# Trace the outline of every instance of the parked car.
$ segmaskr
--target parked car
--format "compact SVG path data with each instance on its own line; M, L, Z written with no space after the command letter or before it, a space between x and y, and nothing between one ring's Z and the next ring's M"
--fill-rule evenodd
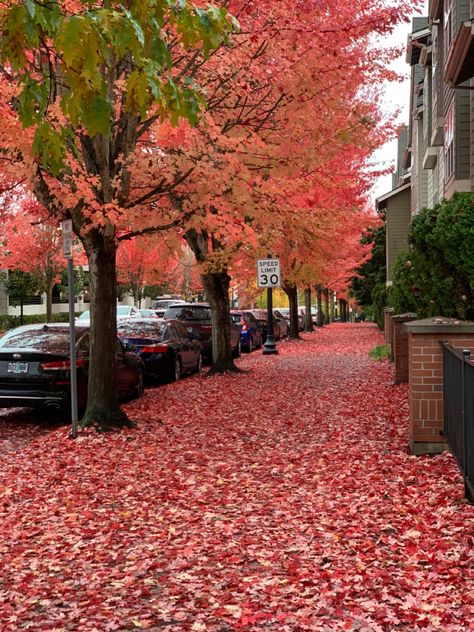
M289 332L290 327L289 322L285 317L279 310L275 309L273 312L274 319L274 323L277 322L279 326L280 330L280 337L287 337Z
M262 347L262 329L257 320L250 311L244 310L230 310L231 318L233 322L241 326L241 331L240 335L241 347L243 351L250 352L254 349Z
M262 330L262 339L264 343L267 336L267 309L255 309L254 310L250 310L251 314L255 317L259 324ZM273 319L274 339L278 341L281 337L281 330L279 322L275 319Z
M70 329L68 324L63 323L24 325L7 332L0 340L0 408L23 407L42 408L54 411L67 411L70 406ZM119 400L124 401L138 397L143 393L144 375L144 364L137 354L126 350L118 337L116 351L118 371L118 388ZM78 325L75 331L76 349L77 385L78 409L82 412L86 409L90 337L89 327Z
M117 320L124 318L131 318L139 316L139 309L134 306L118 305L116 309ZM76 320L76 324L81 324L90 325L90 310L85 310L87 311L82 312Z
M158 318L158 316L155 310L151 308L140 308L138 311L137 317L140 318Z
M141 318L122 320L117 325L118 336L127 348L137 353L144 363L146 377L150 380L154 381L158 380L173 381L179 380L184 373L199 373L202 368L202 346L200 342L192 338L183 323L177 320L165 320L156 318Z
M171 297L164 297L156 299L152 304L152 307L155 311L158 317L163 317L166 310L170 305L174 305L180 303L185 303L185 301L176 297L175 298Z
M317 308L313 306L311 306L311 316L313 325L316 326L317 324L317 314L318 316ZM298 306L298 311L299 315L303 318L303 322L305 322L306 314L306 308L303 304L303 306Z
M176 319L183 322L191 336L200 342L203 347L203 358L207 363L212 362L212 334L211 311L209 304L205 303L177 303L169 306L164 315L165 320ZM231 348L233 357L239 357L241 353L240 330L240 325L231 322Z

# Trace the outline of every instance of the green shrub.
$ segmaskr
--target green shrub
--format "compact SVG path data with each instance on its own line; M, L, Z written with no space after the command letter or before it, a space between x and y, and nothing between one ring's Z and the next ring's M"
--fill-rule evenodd
M445 200L431 208L423 208L413 218L408 251L397 258L393 272L393 284L389 292L388 303L398 314L409 311L416 312L419 318L438 316L454 317L470 320L474 319L474 222L474 195L470 193L455 193L450 200Z
M390 356L390 345L381 344L383 345L378 345L372 349L369 353L369 357L378 360L388 359Z
M0 331L6 331L20 325L21 324L21 320L20 316L14 315L0 315ZM30 314L23 316L23 324L41 323L46 322L46 314ZM53 314L53 322L69 322L69 313L65 313L57 313ZM77 312L75 316L79 316Z

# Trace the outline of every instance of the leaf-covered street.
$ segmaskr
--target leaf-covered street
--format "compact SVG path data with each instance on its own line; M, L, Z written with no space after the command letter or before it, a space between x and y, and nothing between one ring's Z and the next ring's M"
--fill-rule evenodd
M170 632L231 630L410 632L418 630L452 632L474 629L474 509L463 501L463 485L455 462L448 452L436 457L412 457L408 451L407 386L393 386L393 366L368 358L368 351L383 340L374 324L333 324L323 330L303 335L304 341L280 343L278 356L245 355L237 363L246 372L209 378L195 377L145 391L145 396L125 407L140 428L106 436L84 431L76 441L69 439L67 427L59 427L10 449L0 417L0 629L4 632L23 630L94 631L149 629Z

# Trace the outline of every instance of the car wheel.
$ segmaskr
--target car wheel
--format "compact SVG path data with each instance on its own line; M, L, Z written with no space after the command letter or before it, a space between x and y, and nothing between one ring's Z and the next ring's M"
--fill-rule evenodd
M181 362L178 356L175 360L174 365L174 371L172 377L173 381L178 381L181 379L182 373Z
M240 339L239 341L236 348L234 349L233 354L232 354L234 358L239 358L241 355L241 344Z
M201 374L202 373L203 363L202 355L200 352L199 354L195 370L193 371L197 374Z
M247 350L248 353L250 353L254 350L253 340L251 336L249 339Z

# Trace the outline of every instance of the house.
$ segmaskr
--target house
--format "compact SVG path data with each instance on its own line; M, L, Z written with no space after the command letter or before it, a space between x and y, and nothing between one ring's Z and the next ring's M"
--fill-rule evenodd
M407 247L407 238L411 219L421 208L434 206L444 198L450 199L456 191L473 191L474 176L474 0L430 0L428 16L413 18L411 31L407 38L406 59L411 68L410 92L407 96L410 102L408 126L401 132L392 190L376 199L377 209L386 211L387 245L387 285L391 284L393 263L397 255ZM403 158L400 164L400 155L404 145Z

